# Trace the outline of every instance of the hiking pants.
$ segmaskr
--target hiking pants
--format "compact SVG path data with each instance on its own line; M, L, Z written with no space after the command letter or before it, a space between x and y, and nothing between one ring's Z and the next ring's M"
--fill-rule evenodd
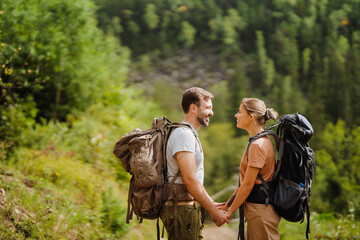
M281 217L277 213L272 205L270 204L266 206L265 204L260 204L245 202L244 212L247 222L247 240L280 240L280 235L278 227Z
M162 209L160 217L166 229L169 240L196 240L203 239L202 233L203 225L201 221L201 215L200 204L195 203L191 205L178 205L177 208L178 208L177 212L178 228L179 238L176 238L175 234L174 217L174 206L169 206L165 204Z

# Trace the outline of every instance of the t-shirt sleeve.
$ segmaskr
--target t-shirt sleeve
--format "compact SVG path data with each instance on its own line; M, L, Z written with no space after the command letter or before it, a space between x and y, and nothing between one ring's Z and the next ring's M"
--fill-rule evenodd
M180 127L180 128L175 129L171 134L169 138L168 145L171 146L169 150L170 150L171 155L173 156L177 153L183 151L191 152L195 153L195 137L191 130L184 128Z
M262 169L264 167L267 158L264 150L261 146L255 143L253 143L250 145L248 161L248 166Z

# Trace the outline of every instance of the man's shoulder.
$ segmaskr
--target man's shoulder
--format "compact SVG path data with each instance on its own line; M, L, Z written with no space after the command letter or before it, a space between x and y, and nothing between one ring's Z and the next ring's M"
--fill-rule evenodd
M178 127L171 132L167 145L170 149L170 152L172 155L180 151L186 151L195 152L195 148L194 150L196 140L194 135L191 129L187 127Z
M173 130L170 135L170 137L174 137L189 136L189 135L194 136L194 134L191 128L192 127L185 126L181 126L183 127L178 127Z

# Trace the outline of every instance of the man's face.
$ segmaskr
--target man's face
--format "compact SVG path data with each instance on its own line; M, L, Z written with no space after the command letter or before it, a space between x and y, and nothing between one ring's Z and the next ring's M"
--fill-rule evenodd
M201 100L200 103L200 107L197 107L197 119L200 125L205 126L205 127L209 125L210 119L210 118L213 114L212 107L212 103L211 99L207 99L205 100Z

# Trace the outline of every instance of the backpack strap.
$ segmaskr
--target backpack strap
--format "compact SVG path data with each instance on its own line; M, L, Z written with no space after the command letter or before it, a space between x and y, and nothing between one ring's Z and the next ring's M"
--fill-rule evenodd
M170 127L176 128L179 127L188 127L193 133L199 145L199 147L202 153L202 150L203 152L202 147L200 141L197 134L191 125L187 123L183 123L173 122L175 123L171 123Z
M249 143L247 149L247 153L248 153L251 143L260 138L268 135L272 136L274 140L276 145L276 149L279 150L279 139L278 135L275 131L269 130L270 128L266 130L265 130L254 136L250 138L249 139ZM273 126L277 126L279 124L277 124Z
M193 130L191 126L185 123L179 123L175 122L169 124L169 128L167 134L166 134L164 143L163 148L163 171L164 181L168 181L167 174L167 168L166 149L167 143L172 130L179 127L186 127L190 129L194 135L201 149L201 145L197 136L194 130ZM178 211L178 197L176 196L176 192L174 192L173 195L174 216L174 221L175 239L178 239L180 235L179 232ZM180 168L169 184L169 190L175 181L180 175Z
M281 160L283 156L284 150L284 140L283 142L284 136L284 130L282 127L280 135L280 141L277 161L276 166L275 173L274 171L273 180L277 176L280 170L282 161ZM279 134L279 129L278 127L277 133Z
M156 222L157 230L157 240L160 240L160 229L159 222L159 218L157 218L157 224Z
M239 224L239 229L238 236L237 240L245 240L244 227L244 202L239 208L239 217L240 215Z
M133 184L130 183L135 179L133 179L134 177L133 175L130 181L129 187L128 200L128 206L126 218L126 222L128 225L131 219L132 219L133 213L133 209L131 204L131 200L133 193Z
M271 190L271 189L260 173L259 171L258 176L260 179L262 183L263 187L264 188L261 188L265 193L267 197L265 201L266 201L266 206L268 206L269 202L272 201L273 201L273 196L270 194Z
M305 204L307 219L307 225L306 234L306 238L309 239L310 227L310 212L309 208L310 204L309 199L310 201L310 177L309 173L308 164L305 164L305 183L306 205Z
M277 133L269 129L274 127L278 125L279 124L275 124L268 129L261 132L255 136L250 138L249 139L249 143L246 150L247 162L249 158L249 149L251 144L256 140L262 137L270 135L272 136L276 144L276 149L279 149L279 139ZM262 183L263 187L263 188L260 189L263 190L267 197L265 201L266 201L266 206L268 205L270 201L272 201L271 189L260 173L259 171L258 176Z
M309 239L310 227L310 214L309 205L308 201L310 200L307 199L306 209L307 221L306 237L308 239Z
M163 152L162 150L163 156L162 166L163 172L163 182L167 182L168 181L167 170L167 165L166 152L166 148L168 140L173 129L180 127L188 127L193 132L195 137L196 137L195 133L189 124L173 122L175 123L172 123L168 124L168 128L167 132L164 132L163 130L162 134L165 134L165 138L163 142ZM173 179L175 179L178 177L176 176L175 175Z
M173 198L174 216L174 225L175 235L175 239L179 239L179 230L178 213L178 199L176 195L176 193L174 190L173 194ZM178 170L178 171L170 183L170 188L173 185L176 179L180 174L180 170Z

